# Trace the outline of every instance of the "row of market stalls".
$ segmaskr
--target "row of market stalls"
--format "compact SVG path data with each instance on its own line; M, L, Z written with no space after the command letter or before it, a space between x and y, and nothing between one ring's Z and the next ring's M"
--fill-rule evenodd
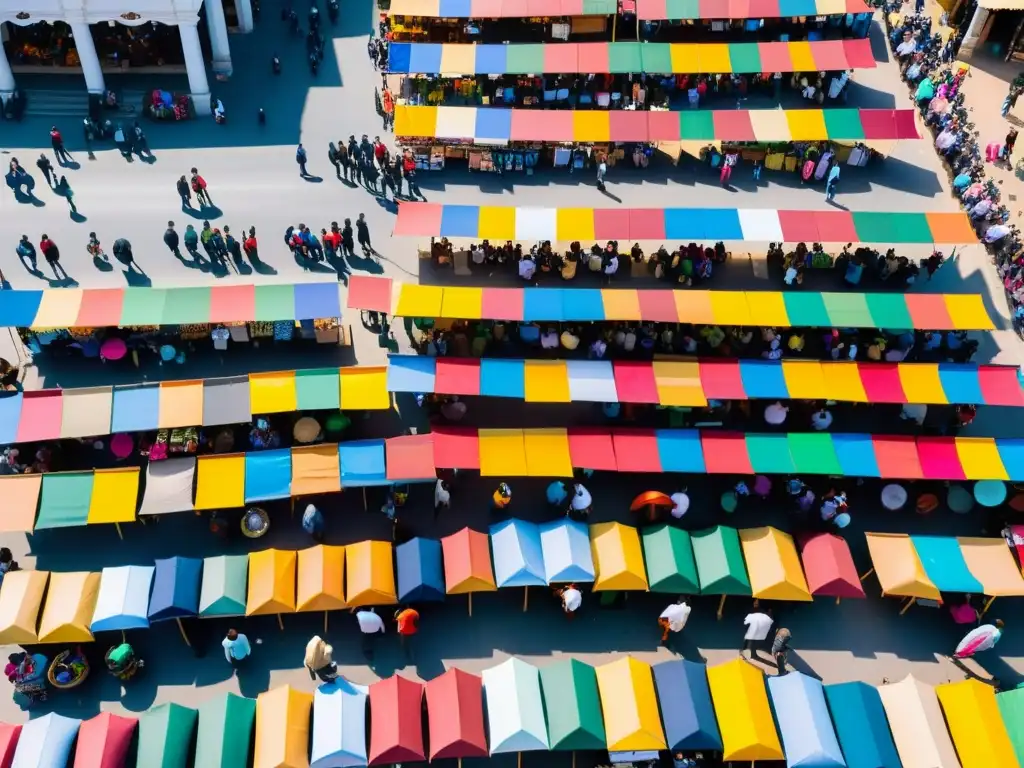
M671 20L781 18L859 13L868 10L862 0L730 0L723 2L716 0L637 0L636 14L642 20ZM613 0L562 0L543 2L536 0L391 0L390 15L426 18L490 18L575 17L617 13L617 3Z
M628 656L597 667L570 658L538 668L514 656L477 675L454 667L424 683L395 675L364 687L341 678L310 693L282 685L250 699L226 692L194 708L172 703L158 705L134 717L103 713L85 721L51 713L22 725L0 724L0 764L28 768L64 765L77 738L75 767L122 768L138 728L138 765L153 768L303 768L322 766L359 766L552 750L660 751L666 749L722 751L725 761L785 760L790 768L875 768L883 766L960 766L964 768L1015 768L1024 760L1024 690L995 693L993 688L974 679L932 687L912 678L876 687L860 681L828 685L798 672L767 678L755 665L740 659L711 667L681 659L650 665ZM196 762L189 762L194 733Z

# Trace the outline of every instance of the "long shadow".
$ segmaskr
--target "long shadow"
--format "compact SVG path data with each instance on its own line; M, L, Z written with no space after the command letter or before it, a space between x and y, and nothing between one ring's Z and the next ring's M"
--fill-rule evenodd
M182 206L181 211L192 218L198 220L212 220L220 218L223 214L223 211L215 205L206 205L198 208L194 208Z

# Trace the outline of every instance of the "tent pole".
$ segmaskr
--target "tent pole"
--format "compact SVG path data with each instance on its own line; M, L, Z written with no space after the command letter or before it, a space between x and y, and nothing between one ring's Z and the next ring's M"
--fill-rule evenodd
M860 581L862 582L864 581L874 573L875 569L873 567L870 569L860 577Z
M987 612L996 599L995 596L991 596L986 602L982 611L981 612L980 616L984 616Z
M723 594L721 597L717 613L717 619L720 621L723 615L724 607L726 601L727 595Z
M328 611L324 610L324 633L326 636L328 629Z
M175 618L176 622L182 637L185 642L187 646L191 647L191 644L188 638L180 618Z
M517 756L517 768L521 768L522 762L522 753L518 751Z
M910 607L916 603L916 597L912 597L906 604L900 612L900 616L904 615Z
M468 614L471 618L472 616L472 592L471 592L469 593L468 594Z
M365 485L362 489L362 494L364 505L364 511L368 511L368 506L367 491Z
M116 531L119 537L119 539L123 541L123 533L119 523L117 522L114 523Z
M124 630L123 629L121 630L122 644L127 643L126 639L126 635Z
M612 42L615 42L616 37L617 25L617 11L613 18Z
M841 601L841 597L837 597L836 600L836 605L839 605Z
M575 751L573 751L572 754L572 768L576 768L576 758Z
M526 612L528 609L528 585L524 589L523 612Z
M280 630L284 630L283 620L281 614L277 614L277 618Z

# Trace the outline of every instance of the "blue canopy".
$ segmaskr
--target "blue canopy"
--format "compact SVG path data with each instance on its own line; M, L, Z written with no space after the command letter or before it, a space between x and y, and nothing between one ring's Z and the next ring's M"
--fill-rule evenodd
M291 494L292 462L290 449L280 449L249 452L245 454L245 476L244 499L246 503L276 499L289 498Z
M818 680L798 672L778 676L768 677L768 687L780 734L788 768L845 768L846 764L838 743L825 700L822 683Z
M152 591L149 604L148 615L150 622L194 616L198 615L201 577L203 561L195 558L173 557L165 559L156 560Z
M836 731L848 768L901 768L901 764L877 688L863 682L850 682L825 686L824 691Z
M17 434L20 422L23 400L23 396L20 392L16 394L0 397L0 445L6 445L16 442Z
M144 431L157 429L159 425L159 402L160 396L159 385L154 383L117 386L113 388L112 404L111 433Z
M64 768L67 764L70 751L81 724L82 720L51 713L29 721L24 725L16 748L12 765L18 768Z
M538 525L546 583L594 582L595 572L590 543L588 526L580 522L564 518L555 521Z
M364 440L341 443L339 447L339 457L342 488L390 485L386 475L385 448L385 440Z
M389 392L418 393L433 393L435 388L436 368L436 360L430 357L411 355L394 355L389 357L389 363L387 371L387 387Z
M652 667L667 743L671 750L695 750L704 749L720 751L723 745L712 702L706 671L706 665L684 660L671 660L656 664Z
M440 541L416 537L396 547L395 554L397 565L397 594L399 602L443 601L445 596L445 581L442 560L442 546Z
M495 580L498 587L541 586L546 585L544 561L538 524L517 519L510 519L490 526L490 536Z
M940 592L985 593L985 588L969 570L963 556L958 540L953 537L923 536L911 535L911 540L920 559L926 575Z

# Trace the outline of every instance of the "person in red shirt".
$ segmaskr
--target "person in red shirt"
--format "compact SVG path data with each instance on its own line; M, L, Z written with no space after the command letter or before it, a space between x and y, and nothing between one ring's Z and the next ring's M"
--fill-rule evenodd
M58 163L58 165L64 165L66 161L71 162L72 158L65 148L61 134L55 125L51 127L50 135L52 147Z
M196 195L200 205L213 206L212 200L208 193L206 180L198 174L197 168L193 167L191 170L191 186L192 190Z
M397 625L397 630L402 647L407 657L411 657L411 639L418 631L419 613L414 609L410 607L398 610L395 614L395 618Z

